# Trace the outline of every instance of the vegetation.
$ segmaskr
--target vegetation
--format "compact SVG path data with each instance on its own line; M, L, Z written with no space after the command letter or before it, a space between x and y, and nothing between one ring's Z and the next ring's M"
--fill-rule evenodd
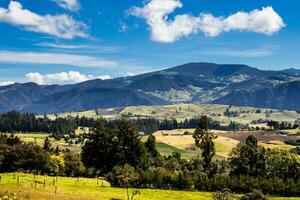
M195 131L194 132L193 137L195 140L196 146L200 148L201 149L203 161L204 163L203 168L204 166L204 170L206 170L210 167L211 167L212 160L216 150L215 149L214 141L212 141L216 138L213 133L209 132L208 127L208 118L205 116L201 118L199 123Z
M1 172L30 172L36 174L46 174L51 176L88 177L105 177L113 187L125 188L127 199L138 198L141 189L168 189L190 191L200 191L215 192L225 187L236 193L248 193L258 190L263 194L283 196L300 196L300 157L292 152L275 149L271 150L259 145L257 138L251 135L247 137L245 141L238 144L232 151L228 160L213 160L216 151L215 142L215 135L209 131L209 118L204 116L199 119L197 127L193 134L195 145L199 150L198 157L190 160L183 159L179 151L167 156L161 155L157 149L156 139L154 135L149 135L144 141L140 136L135 122L124 118L118 120L108 121L101 119L95 120L89 134L84 134L81 154L76 154L53 147L50 139L46 137L41 146L34 142L29 143L21 141L18 136L4 134L0 135L0 166ZM253 195L249 194L245 199L251 199ZM72 137L71 133L65 140ZM138 188L133 190L129 188Z

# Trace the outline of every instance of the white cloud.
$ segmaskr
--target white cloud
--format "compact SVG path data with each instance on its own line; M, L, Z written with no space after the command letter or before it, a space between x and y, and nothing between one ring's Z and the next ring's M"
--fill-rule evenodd
M26 74L26 77L29 81L34 82L40 85L60 84L71 84L78 83L94 79L100 79L104 80L112 78L111 77L107 75L96 77L92 75L87 75L79 73L81 72L75 71L71 71L67 72L63 72L51 74L43 74L36 72L34 72Z
M71 44L54 43L42 42L43 43L38 43L34 45L42 47L47 47L59 49L79 50L83 49L94 50L100 51L103 52L116 52L120 50L121 49L120 47L108 46L103 46L89 45Z
M61 38L67 39L71 39L75 37L82 37L84 38L88 37L87 28L85 24L77 21L68 15L64 14L58 15L45 15L43 16L25 9L24 10L22 6L19 2L11 1L9 5L8 9L0 7L0 22L7 23L15 26L20 27L28 31L47 34Z
M0 88L2 86L6 86L11 85L16 83L12 81L6 81L4 82L0 82Z
M76 0L51 0L56 3L62 8L72 11L76 11L80 9L80 5L78 1Z
M45 53L29 52L24 52L4 51L0 51L0 62L11 63L34 64L41 64L62 65L66 65L80 67L106 68L109 68L118 66L117 62L90 56L74 54Z
M100 75L102 76L98 76L95 78L103 80L108 80L112 78L108 75Z
M282 18L274 11L272 7L265 7L260 10L254 10L250 12L238 12L227 17L216 17L208 13L202 13L196 17L188 14L176 15L172 21L167 16L175 11L175 9L183 7L183 4L178 0L151 0L143 7L132 7L129 12L132 15L143 18L145 19L150 27L151 35L151 39L155 41L168 43L173 42L185 36L185 37L200 32L204 32L205 36L214 37L224 32L237 30L242 31L255 32L270 35L275 33L285 26Z

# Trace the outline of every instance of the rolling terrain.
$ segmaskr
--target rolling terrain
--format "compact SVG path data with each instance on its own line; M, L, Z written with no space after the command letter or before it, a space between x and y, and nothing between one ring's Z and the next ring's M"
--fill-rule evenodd
M222 124L226 125L233 121L241 124L253 126L253 127L266 125L265 121L269 120L278 121L283 121L287 122L292 123L300 119L300 114L295 111L286 110L270 109L265 109L252 107L234 106L214 104L174 104L176 105L154 106L132 106L121 108L97 109L97 114L95 110L89 110L81 112L68 112L55 115L46 115L52 119L57 116L62 117L72 116L75 117L78 115L79 117L84 116L92 118L98 118L102 117L107 119L111 119L118 118L123 116L132 117L148 117L157 119L161 120L166 119L171 119L173 118L179 121L184 121L182 120L198 117L205 115ZM225 116L224 114L226 110L237 114L233 116Z
M107 80L102 80L98 79L72 85L38 85L34 83L15 84L7 86L0 87L0 112L6 112L14 109L23 112L33 112L37 114L69 112L75 112L98 108L108 108L115 107L163 105L182 103L192 103L221 104L295 110L300 110L300 105L297 99L300 99L300 75L297 69L290 69L279 71L269 71L261 70L245 65L224 65L209 63L191 63L163 70L129 77L118 78Z

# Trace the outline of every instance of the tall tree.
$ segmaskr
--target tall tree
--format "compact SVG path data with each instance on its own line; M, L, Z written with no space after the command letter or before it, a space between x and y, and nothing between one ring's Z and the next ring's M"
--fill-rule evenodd
M213 133L209 131L209 127L208 122L209 124L209 120L206 116L202 116L204 117L201 117L196 129L193 134L193 138L195 139L195 143L197 147L201 149L202 153L202 157L204 162L204 169L206 170L210 167L213 157L215 154L215 145L213 140L217 137L213 134Z
M85 165L89 167L94 167L100 170L104 173L109 172L114 166L119 165L129 164L134 167L140 166L143 162L145 158L146 154L146 149L144 144L138 134L135 125L131 122L125 119L121 119L112 124L110 126L102 121L96 123L96 126L90 140L86 142L82 149L82 160Z
M52 146L51 142L47 136L44 140L43 150L44 148L44 150L49 152L51 150L51 146Z
M251 136L247 137L245 143L242 143L238 144L238 146L234 148L230 154L229 163L231 167L231 174L239 176L241 175L256 176L254 177L261 176L265 176L266 174L266 152L265 148L259 145L257 140L255 136L251 135Z

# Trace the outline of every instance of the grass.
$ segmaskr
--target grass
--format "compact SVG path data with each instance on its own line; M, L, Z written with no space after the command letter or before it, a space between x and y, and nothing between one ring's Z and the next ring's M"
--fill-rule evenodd
M39 145L42 146L43 146L45 137L49 137L49 134L45 133L20 133L18 134L14 134L19 137L20 137L22 141L27 142L34 142ZM60 149L69 149L71 152L78 153L81 151L81 147L80 145L72 144L70 145L65 142L64 139L58 140L53 139L55 138L50 138L50 140L52 144L52 148L56 148L57 145Z
M58 177L57 183L55 182L57 189L56 195L55 193L55 187L53 184L54 177L44 176L36 176L36 179L30 174L21 174L17 173L14 180L14 174L1 174L0 192L8 191L17 194L18 200L47 200L52 199L75 200L109 200L126 199L126 190L124 189L110 187L107 182L103 181L103 188L102 185L102 180L97 183L97 179L85 178L80 178L78 182L76 178L70 178ZM141 194L135 198L138 200L152 200L156 199L165 200L178 200L176 199L196 200L200 199L207 200L211 200L211 193L203 192L189 192L164 190L141 189ZM44 187L44 179L46 182L46 187ZM37 181L37 185L35 188L35 180ZM18 181L18 176L19 178L19 184Z
M232 106L230 107L230 111L234 111L243 112L237 117L230 117L224 116L224 113L229 106L228 105L206 104L175 104L177 105L157 106L134 106L122 108L98 109L99 115L96 115L95 110L90 110L81 112L65 113L58 114L59 117L63 117L70 116L76 117L78 115L79 117L84 116L93 118L97 118L102 117L108 119L118 118L122 115L130 113L136 116L152 117L158 119L164 120L165 118L170 119L174 118L179 121L183 121L185 119L189 119L194 117L198 117L202 115L206 115L219 122L223 124L227 124L231 121L233 121L244 124L248 124L255 127L258 125L251 124L252 120L262 119L267 120L293 122L300 118L300 114L294 111L283 110L269 109L260 109L262 113L256 113L257 108L252 107ZM54 119L57 115L48 115L48 117ZM266 126L266 124L260 124L259 126ZM268 110L269 115L265 114Z
M106 181L94 178L76 178L58 177L56 182L56 177L44 176L35 176L31 174L16 173L16 176L12 173L7 173L3 174L0 174L1 178L0 185L0 192L5 192L16 193L18 200L48 200L52 199L73 200L123 200L127 199L126 193L125 189L110 187ZM185 200L212 200L212 194L207 192L193 192L169 190L145 189L140 189L141 194L135 197L136 200L176 200L180 199ZM276 197L271 200L300 200L300 198Z
M165 143L159 142L157 144L157 149L162 155L166 155L164 156L170 155L174 152L176 152L180 153L182 158L186 159L190 159L195 158L200 155L198 151L188 150L180 149Z
M199 155L199 151L191 150L189 149L193 149L195 145L195 141L192 136L193 135L182 135L185 131L192 132L195 130L191 129L180 129L178 130L174 129L176 130L164 131L158 131L154 134L156 138L157 141L161 143L167 144L169 147L168 152L162 148L158 148L158 149L164 156L164 153L169 153L169 151L174 151L182 153L183 157L189 159L197 157ZM219 158L227 158L233 147L234 147L240 142L238 141L227 137L223 137L219 136L215 141L216 149L216 157Z

